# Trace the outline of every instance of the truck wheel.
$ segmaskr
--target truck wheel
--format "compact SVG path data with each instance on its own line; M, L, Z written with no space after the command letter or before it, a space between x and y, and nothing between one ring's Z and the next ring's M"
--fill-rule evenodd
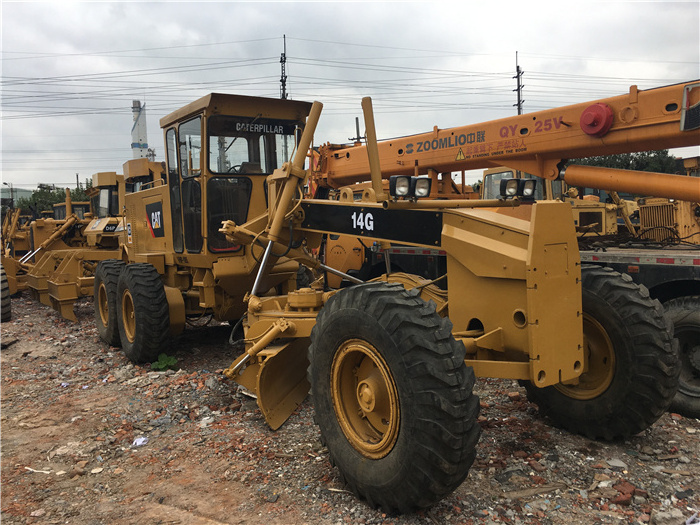
M678 391L671 405L671 410L687 417L700 418L700 296L690 296L670 300L664 304L667 315L674 324L674 336L678 339L680 348L681 368Z
M10 294L9 285L4 268L0 267L0 291L1 297L0 308L1 314L0 321L6 322L11 320L11 298Z
M117 287L120 274L125 265L123 261L117 260L106 260L100 262L97 266L94 276L94 304L96 325L101 339L110 346L120 346L119 326L117 316Z
M593 439L603 438L609 440L631 436L649 427L667 410L677 390L680 365L677 345L672 337L660 304L650 298L646 288L636 285L628 275L622 275L609 268L591 266L582 268L583 297L583 325L586 367L577 384L561 384L539 389L529 382L525 383L529 399L539 406L541 413L565 428Z
M160 276L154 267L149 264L128 264L123 269L118 280L117 293L117 311L119 331L122 349L127 357L134 362L154 362L163 349L169 337L169 310L165 292Z
M473 370L464 364L465 350L451 335L451 322L436 315L434 304L421 299L418 291L407 291L402 285L375 282L350 287L335 294L321 310L311 334L309 377L317 424L320 428L322 440L329 450L330 458L351 490L374 507L379 506L387 512L408 512L429 506L450 493L463 482L474 459L480 428L476 421L479 409L478 397L472 393L475 380Z

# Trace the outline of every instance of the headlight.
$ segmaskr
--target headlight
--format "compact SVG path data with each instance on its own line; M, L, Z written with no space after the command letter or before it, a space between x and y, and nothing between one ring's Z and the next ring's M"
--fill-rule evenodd
M505 179L500 181L500 194L505 197L513 197L518 194L519 180L517 179Z
M527 200L534 200L537 183L537 180L533 179L504 179L500 181L500 193L502 197L507 198L522 197Z
M415 184L414 190L413 192L416 198L422 198L430 196L431 186L431 179L427 178L414 178Z
M523 197L528 198L534 198L536 187L536 180L532 179L525 179L523 182L523 189L522 193Z
M404 176L394 176L390 178L390 194L395 197L404 197L408 195L410 191L411 183L410 177Z
M421 198L428 197L431 192L431 179L424 177L392 176L390 179L390 195L395 198L407 197L408 198Z

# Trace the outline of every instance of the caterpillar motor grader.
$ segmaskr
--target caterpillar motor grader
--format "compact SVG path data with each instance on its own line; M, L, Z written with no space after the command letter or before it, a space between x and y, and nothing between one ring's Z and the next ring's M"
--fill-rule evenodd
M143 158L128 161L123 165L124 175L113 172L104 172L93 174L92 185L87 192L91 200L86 203L75 203L71 201L70 192L66 189L66 202L54 206L54 218L33 220L28 226L29 242L23 244L23 235L15 234L17 221L13 219L8 225L7 231L8 245L2 258L3 270L7 275L9 293L14 294L19 291L28 290L34 299L54 308L66 319L77 321L72 306L81 296L92 295L94 270L99 261L119 257L121 238L125 233L122 219L125 194L153 184L153 180L162 177L162 165Z
M34 220L20 220L22 210L16 209L5 217L2 232L3 247L2 252L2 264L8 275L8 286L12 294L27 289L27 281L26 277L27 269L33 265L39 259L38 254L51 249L66 249L84 244L80 226L85 224L89 221L83 221L87 207L89 213L89 203L72 201L70 190L66 188L65 193L66 197L63 203L55 204L51 211L46 210L35 214Z
M700 197L700 188L674 176L606 171L602 178L582 167L559 168L564 158L700 144L700 81L642 91L634 87L622 96L478 124L377 142L370 99L363 99L368 143L346 147L326 144L309 152L322 104L217 94L208 95L162 119L167 155L167 183L125 196L127 238L120 261L101 261L95 275L96 318L101 336L136 361L155 360L169 336L181 330L187 316L208 313L242 327L245 350L224 373L256 394L262 414L272 429L278 429L311 390L320 433L334 464L355 494L389 511L406 511L431 505L463 482L474 459L479 433L475 375L523 380L532 399L557 423L591 438L612 439L635 434L650 426L668 407L678 386L679 355L660 306L628 278L603 268L581 266L570 206L559 202L522 203L534 188L526 181L503 181L504 199L430 199L435 174L505 165L552 180L562 177L571 184L607 188L606 178L642 193L657 194ZM325 236L337 234L444 250L447 260L446 291L417 276L397 272L366 284L346 274L355 285L339 290L325 289L319 281L297 289L298 266L338 274L314 256ZM341 187L370 180L360 201L348 191L338 200L326 200L324 187ZM312 173L320 185L313 198L303 198ZM527 220L504 213L518 205L528 206ZM307 156L314 157L310 169L304 169ZM390 177L389 193L382 182Z

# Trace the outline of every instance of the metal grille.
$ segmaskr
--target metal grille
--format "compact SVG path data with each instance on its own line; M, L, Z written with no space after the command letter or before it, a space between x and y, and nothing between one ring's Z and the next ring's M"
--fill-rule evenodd
M641 238L662 242L673 236L676 229L675 206L669 202L664 204L644 205L639 207Z
M696 105L684 111L682 116L681 127L681 131L689 131L694 130L700 128L700 104L696 104Z

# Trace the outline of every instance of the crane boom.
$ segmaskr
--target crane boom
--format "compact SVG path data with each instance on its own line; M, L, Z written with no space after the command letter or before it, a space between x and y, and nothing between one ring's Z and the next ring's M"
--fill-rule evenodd
M627 94L614 97L454 128L442 129L436 127L430 132L381 141L378 146L382 177L387 178L393 175L422 175L433 171L441 173L504 166L523 171L548 179L559 177L561 161L566 159L700 145L700 80L645 90L632 86ZM337 188L370 179L370 170L366 145L344 146L325 144L319 149L320 157L315 177L320 185Z

